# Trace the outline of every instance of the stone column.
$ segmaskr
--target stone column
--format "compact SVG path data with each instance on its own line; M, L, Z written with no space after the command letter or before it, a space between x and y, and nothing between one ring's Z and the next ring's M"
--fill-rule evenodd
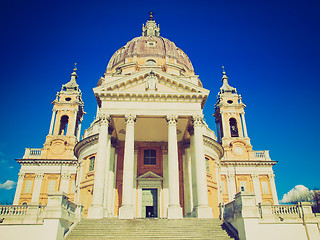
M217 180L217 186L218 190L217 188L218 194L218 201L219 203L223 203L223 199L221 185L221 177L219 173L220 171L219 172L220 167L218 163L216 162L217 160L215 159L215 168Z
M169 195L168 218L169 219L177 219L182 218L182 209L180 205L179 196L179 180L178 157L177 134L177 127L176 129L177 121L177 116L173 115L167 116L168 130L168 161Z
M275 183L274 176L276 175L272 174L268 174L269 180L270 182L272 195L273 199L274 205L278 205L279 204L277 194Z
M108 131L109 136L107 142L107 148L108 150L106 154L106 165L105 170L106 170L105 174L104 193L104 198L103 207L105 210L104 216L106 217L110 216L110 213L109 213L107 208L109 199L109 181L110 175L109 177L111 164L111 136L113 131L113 127L109 126Z
M207 182L206 167L203 138L203 115L196 115L192 118L194 129L194 154L195 170L194 168L196 179L197 203L194 209L194 216L201 218L211 218L213 217L212 213L212 209L208 206L208 195Z
M68 194L69 187L69 183L71 176L71 174L69 173L63 173L62 172L61 177L60 192L66 192L64 193Z
M262 203L262 197L260 183L259 179L259 175L257 174L251 174L252 179L253 183L254 191L256 199L256 204L261 203Z
M125 143L124 158L123 176L122 199L122 204L119 210L119 219L133 219L135 215L134 213L134 209L132 195L133 182L134 162L134 128L136 119L136 115L125 115L126 127Z
M21 194L23 182L25 175L25 173L19 173L18 176L18 180L17 184L16 191L13 203L13 205L19 205L20 196Z
M233 174L227 174L226 177L227 177L228 187L229 201L232 201L236 193L235 177L235 175Z
M169 193L168 168L168 150L166 147L162 146L161 148L163 159L163 209L164 209L163 213L163 217L166 218L167 218L168 209L169 203Z
M223 132L223 137L230 137L230 132L228 128L229 123L228 122L224 114L225 114L224 112L220 112L221 116L221 121Z
M78 164L77 169L76 187L76 192L75 203L78 205L80 205L80 184L82 180L81 178L82 174L83 164L83 159L82 162Z
M184 157L183 168L183 172L184 180L183 178L184 186L184 201L185 211L185 215L190 216L192 216L191 215L193 208L192 189L191 160L190 146L190 142L185 142L184 145Z
M77 134L77 141L80 141L81 133L81 121L79 121L78 129Z
M114 177L113 182L112 203L112 215L115 215L115 197L116 187L117 171L117 166L118 152L118 148L116 142L114 145L115 152L114 157Z
M49 135L52 135L53 134L52 130L53 132L53 128L56 112L56 110L55 109L51 110L53 111L52 114L51 123L50 124Z
M114 177L114 162L115 150L112 146L111 148L110 157L110 163L108 175L107 196L106 209L106 213L107 213L106 217L110 217L113 216L113 212L114 212L112 207L113 203L113 195Z
M241 113L242 123L243 125L244 137L248 137L246 124L245 120L244 113Z
M41 186L44 175L43 173L37 173L35 176L35 180L33 190L31 201L32 206L33 205L35 205L39 204L39 200L41 188Z
M109 139L108 129L110 120L110 116L107 114L99 113L100 125L97 156L95 164L95 174L93 192L92 204L88 211L88 218L95 219L100 219L104 217L103 204L105 184L106 162L107 153L110 149L107 148L107 144Z

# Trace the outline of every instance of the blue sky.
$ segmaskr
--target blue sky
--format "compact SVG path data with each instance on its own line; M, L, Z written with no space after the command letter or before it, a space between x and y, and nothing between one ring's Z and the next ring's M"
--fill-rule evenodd
M92 90L103 73L112 54L134 37L141 35L142 24L146 22L150 10L155 11L155 21L160 24L160 34L174 42L187 53L205 88L211 91L204 110L206 120L211 128L215 129L213 114L216 95L221 85L221 66L225 65L230 85L236 87L246 105L246 120L249 134L254 150L270 150L270 157L279 163L274 167L279 198L295 186L301 184L309 188L320 187L319 174L319 114L320 24L320 2L311 0L299 1L204 1L120 1L32 1L2 1L0 9L0 72L1 88L0 101L1 107L0 130L0 184L4 184L8 180L16 182L19 166L14 159L22 157L26 147L41 148L49 129L52 105L56 92L61 89L61 85L69 81L74 62L78 63L78 82L83 93L86 113L83 124L83 130L89 126L95 116L96 104ZM14 188L7 190L9 183L0 186L0 202L12 201L14 194Z

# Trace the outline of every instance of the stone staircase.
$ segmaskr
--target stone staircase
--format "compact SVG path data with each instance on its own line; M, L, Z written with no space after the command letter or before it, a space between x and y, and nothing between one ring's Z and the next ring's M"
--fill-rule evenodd
M236 239L231 237L228 234L224 225L219 219L204 219L187 218L176 220L160 219L139 219L129 220L107 219L96 220L88 219L83 219L71 230L66 239L69 240L94 240L115 239L119 240L154 239L164 239L185 240L189 239L206 240L213 239L215 240Z

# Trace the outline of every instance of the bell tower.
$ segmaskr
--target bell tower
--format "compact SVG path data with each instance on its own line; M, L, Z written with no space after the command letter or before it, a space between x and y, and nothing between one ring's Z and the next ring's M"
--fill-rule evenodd
M77 69L75 64L70 81L62 86L61 91L57 93L56 98L52 103L53 105L53 110L49 132L46 138L46 141L42 150L41 157L43 159L74 159L73 149L80 138L81 123L84 115L83 107L82 94L76 81L77 77L76 71Z
M223 66L223 75L222 80L223 84L217 97L217 102L215 106L215 113L214 115L216 119L217 129L217 134L218 140L222 145L225 150L225 157L232 160L234 155L238 160L238 156L248 155L246 153L251 154L248 152L252 151L252 146L250 142L250 138L248 137L246 124L244 114L245 114L244 109L246 106L242 101L241 95L237 93L236 88L230 86L228 82L228 78L225 71ZM228 151L232 151L232 154L228 156ZM250 158L250 156L247 156L247 159Z

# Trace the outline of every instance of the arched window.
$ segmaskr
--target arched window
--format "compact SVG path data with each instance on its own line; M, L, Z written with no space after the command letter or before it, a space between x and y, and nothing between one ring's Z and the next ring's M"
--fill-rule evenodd
M149 59L146 61L146 65L150 65L148 66L152 65L156 65L156 61L152 59Z
M229 121L230 129L231 137L239 137L238 131L237 122L235 118L230 118Z
M95 157L91 157L89 160L89 171L93 171L94 169L95 161Z
M68 124L69 118L69 117L65 115L63 116L62 116L60 120L60 124L59 135L66 135L67 131Z

